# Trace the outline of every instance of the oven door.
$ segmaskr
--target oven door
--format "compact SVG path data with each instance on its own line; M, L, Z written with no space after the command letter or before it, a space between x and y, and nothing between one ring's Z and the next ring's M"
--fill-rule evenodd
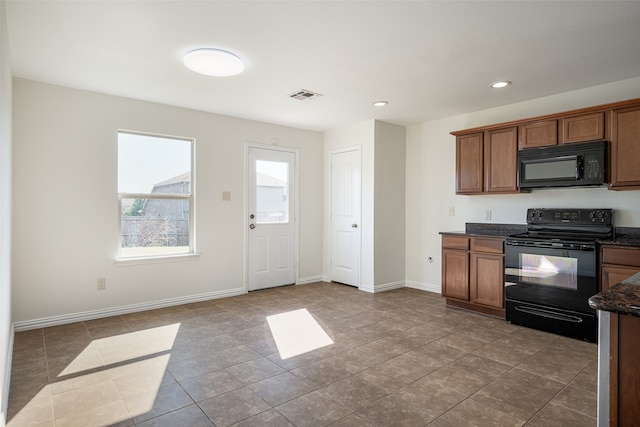
M516 301L581 313L594 314L594 310L589 307L588 299L597 293L596 256L595 244L565 244L553 242L520 242L507 239L505 243L505 297L507 301Z
M595 244L565 244L549 241L536 243L532 242L527 243L507 240L505 244L505 278L506 320L512 323L591 342L597 342L597 320L595 311L588 306L588 299L597 292Z

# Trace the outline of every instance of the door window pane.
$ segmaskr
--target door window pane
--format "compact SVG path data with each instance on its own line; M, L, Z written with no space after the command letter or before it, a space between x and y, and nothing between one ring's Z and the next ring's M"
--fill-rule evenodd
M285 162L281 162L258 160L256 162L256 207L257 223L261 224L276 223L289 223L289 164Z

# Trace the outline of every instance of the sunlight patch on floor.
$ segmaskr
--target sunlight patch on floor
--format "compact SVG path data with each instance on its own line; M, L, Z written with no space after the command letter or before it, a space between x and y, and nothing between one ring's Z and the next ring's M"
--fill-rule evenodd
M130 360L149 356L153 354L171 350L180 325L180 323L159 327L93 340L57 377L61 377L105 366L121 363Z
M55 381L43 387L33 397L8 423L8 427L28 425L50 425L55 420L56 425L86 425L87 420L93 420L99 413L102 421L108 420L109 426L152 411L169 362L173 345L181 325L177 323L160 327L94 340L72 361L64 368Z
M292 357L302 354L333 344L334 342L306 309L301 309L269 316L268 315L267 320L280 355L283 360Z

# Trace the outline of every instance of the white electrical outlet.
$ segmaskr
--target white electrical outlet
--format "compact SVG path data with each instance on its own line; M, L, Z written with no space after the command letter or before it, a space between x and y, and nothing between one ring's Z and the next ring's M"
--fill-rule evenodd
M449 216L455 216L455 206L449 206Z
M491 220L492 218L492 211L490 210L486 210L485 213L485 218L483 219L487 220Z
M97 281L97 290L105 290L106 288L106 278L98 278Z

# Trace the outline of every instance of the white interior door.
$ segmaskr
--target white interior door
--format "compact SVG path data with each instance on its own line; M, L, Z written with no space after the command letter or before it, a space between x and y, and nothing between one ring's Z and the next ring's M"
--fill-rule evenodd
M361 240L361 153L359 149L348 151L332 153L331 158L331 280L354 286L359 286L360 278Z
M294 152L254 147L248 147L248 228L248 290L255 290L295 283L295 189L295 166L296 156Z

